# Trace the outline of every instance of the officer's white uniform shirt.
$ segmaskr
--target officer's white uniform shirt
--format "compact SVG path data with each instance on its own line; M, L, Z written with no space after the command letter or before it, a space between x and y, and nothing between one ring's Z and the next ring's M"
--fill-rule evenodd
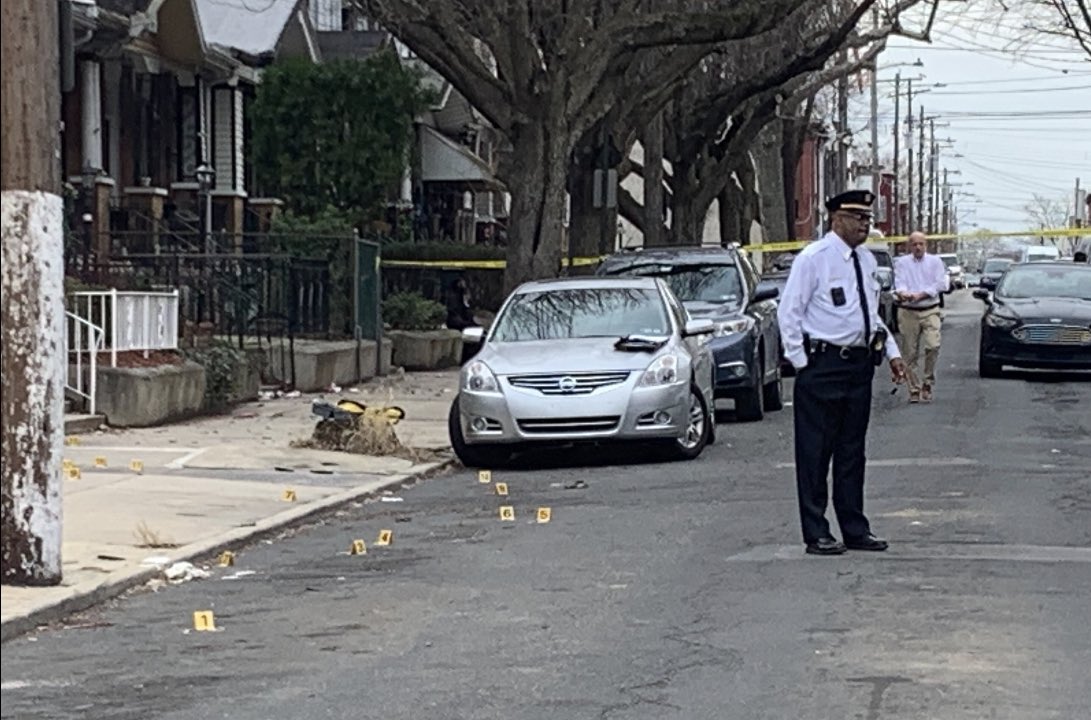
M807 366L808 358L803 343L804 332L814 341L819 340L842 346L868 346L865 330L851 248L832 230L822 238L803 249L794 261L778 309L778 318L785 355L797 370ZM859 246L856 251L860 261L872 331L886 328L878 314L880 285L876 277L877 261L867 248ZM888 330L885 351L888 359L901 357L896 342ZM844 303L839 305L835 302L842 294Z

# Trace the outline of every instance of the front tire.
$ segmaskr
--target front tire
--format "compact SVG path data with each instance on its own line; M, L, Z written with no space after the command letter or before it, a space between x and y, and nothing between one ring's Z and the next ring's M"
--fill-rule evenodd
M667 453L674 459L679 460L692 460L698 457L709 443L715 419L701 390L694 382L690 384L689 410L686 433L682 437L672 441Z
M454 452L462 464L469 468L491 469L502 466L510 461L512 453L508 447L498 444L467 444L461 428L459 400L457 396L449 409L448 424L449 437Z
M783 409L782 386L782 378L778 364L775 379L763 387L763 405L767 411L778 411ZM762 367L764 367L764 355L762 358Z
M979 377L987 379L1002 378L1002 364L986 359L983 353L979 355Z

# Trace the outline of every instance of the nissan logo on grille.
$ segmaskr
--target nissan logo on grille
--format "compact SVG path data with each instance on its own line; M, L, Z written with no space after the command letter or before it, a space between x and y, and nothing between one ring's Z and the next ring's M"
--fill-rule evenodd
M558 387L561 391L566 393L573 392L577 387L577 382L575 378L568 376L564 376L558 382Z

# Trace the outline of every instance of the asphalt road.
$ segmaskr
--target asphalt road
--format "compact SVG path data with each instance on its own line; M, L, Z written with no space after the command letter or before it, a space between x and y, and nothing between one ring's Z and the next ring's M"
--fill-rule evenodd
M454 473L403 491L401 503L367 503L291 534L241 550L236 568L216 569L212 579L135 594L59 628L3 645L3 718L462 719L511 718L921 719L1076 719L1091 707L1091 411L1091 384L1075 376L1021 374L986 382L976 378L977 301L962 294L949 304L937 402L911 407L879 377L869 447L868 507L875 530L892 541L889 553L817 558L802 555L791 466L791 409L754 424L722 423L718 443L692 463L637 462L632 453L549 456L547 469L497 471L493 479L510 484L506 501L468 472ZM219 633L192 632L192 612L213 609ZM391 548L373 546L380 529L395 530ZM369 542L364 557L345 554L355 537ZM515 522L498 519L501 504L515 506ZM551 507L551 523L534 522L537 507Z

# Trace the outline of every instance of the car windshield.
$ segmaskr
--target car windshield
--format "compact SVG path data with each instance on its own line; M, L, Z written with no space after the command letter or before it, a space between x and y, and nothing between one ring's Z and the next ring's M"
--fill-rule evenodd
M714 303L727 303L738 302L743 294L739 269L733 264L678 265L669 263L656 263L629 267L623 272L633 275L662 277L681 301L686 302L696 301Z
M1034 267L1030 266L1014 266L1005 273L996 291L998 297L1016 299L1045 298L1069 298L1091 300L1091 267L1065 266Z
M657 290L650 288L620 287L600 288L565 288L523 293L516 296L498 320L492 340L502 342L510 342L597 337L621 337L629 335L665 336L671 334L671 327L662 297Z
M983 270L984 273L999 272L1005 271L1012 263L1012 261L1007 259L992 259L985 262Z
M940 255L940 257L946 267L949 268L953 266L958 265L958 261L957 256L949 255Z

